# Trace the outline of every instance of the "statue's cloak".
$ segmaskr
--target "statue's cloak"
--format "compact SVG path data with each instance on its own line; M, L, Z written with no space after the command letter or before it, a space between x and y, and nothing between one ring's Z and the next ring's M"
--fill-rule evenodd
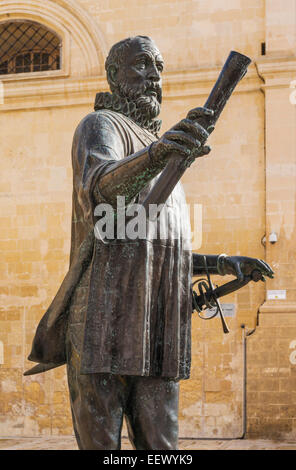
M179 378L189 378L191 339L191 297L190 288L192 267L191 260L189 216L184 209L185 199L182 187L178 184L166 203L167 218L156 222L156 231L165 223L167 235L165 239L154 239L150 232L144 240L116 240L106 245L94 237L94 208L101 202L106 202L95 189L100 177L117 161L150 145L156 137L122 114L108 110L101 110L87 115L79 125L75 133L72 150L73 178L73 202L70 267L60 288L51 304L39 323L28 360L40 363L25 374L30 374L46 370L67 363L67 341L71 341L79 359L81 373L114 373L122 375L149 375ZM157 177L140 192L136 202L142 202L155 182Z

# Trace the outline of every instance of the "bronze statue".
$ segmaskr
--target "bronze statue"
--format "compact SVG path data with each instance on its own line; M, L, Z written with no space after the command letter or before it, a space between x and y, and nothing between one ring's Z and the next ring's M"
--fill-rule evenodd
M188 215L180 209L185 200L181 184L177 183L166 200L167 216L150 222L154 235L148 230L145 236L133 239L115 236L107 241L95 236L96 208L102 204L114 208L114 224L119 224L118 198L124 198L124 212L133 202L141 206L157 182L159 176L176 155L183 160L185 165L211 152L206 141L214 126L209 124L214 111L206 108L197 108L190 111L186 117L159 138L160 122L157 118L161 108L163 59L155 43L149 37L139 36L123 40L113 46L106 60L106 71L111 93L97 93L94 111L85 117L76 130L73 142L73 208L70 268L56 296L38 326L29 360L40 363L25 374L27 375L45 371L66 363L74 429L79 449L120 449L120 439L123 417L126 417L130 439L136 449L178 449L178 397L180 380L189 378L191 357L192 274L233 274L240 279L256 270L260 275L272 277L273 272L264 261L251 258L220 255L192 255L188 238L190 227ZM162 228L166 228L166 237L153 236Z

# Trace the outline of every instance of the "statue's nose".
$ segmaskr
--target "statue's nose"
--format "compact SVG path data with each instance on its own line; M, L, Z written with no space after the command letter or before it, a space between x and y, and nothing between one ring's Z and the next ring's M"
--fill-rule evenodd
M161 77L160 74L160 73L156 66L154 64L150 66L147 74L147 78L148 78L155 81L159 81Z

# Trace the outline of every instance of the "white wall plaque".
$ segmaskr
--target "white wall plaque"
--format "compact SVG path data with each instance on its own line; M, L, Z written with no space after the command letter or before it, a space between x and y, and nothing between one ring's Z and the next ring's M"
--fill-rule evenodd
M267 292L267 296L268 300L285 300L286 298L286 290L268 290Z
M225 303L221 305L224 317L235 317L235 304ZM213 315L215 313L216 309L217 308L211 308L213 309L208 309L202 314L206 317L209 317Z

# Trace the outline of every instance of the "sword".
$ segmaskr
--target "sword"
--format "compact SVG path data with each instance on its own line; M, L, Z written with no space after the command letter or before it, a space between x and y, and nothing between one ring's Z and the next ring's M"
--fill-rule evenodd
M222 323L223 333L229 333L229 329L225 320L219 298L235 291L241 288L247 284L252 280L255 282L262 280L262 275L259 270L255 269L249 275L245 275L242 280L236 279L214 289L207 266L206 257L203 257L207 278L208 279L199 279L192 284L192 302L193 312L197 311L200 318L204 320L209 320L215 317L219 314ZM210 308L216 308L216 312L212 315L207 317L202 316L201 312ZM199 294L193 289L196 284L198 288Z

